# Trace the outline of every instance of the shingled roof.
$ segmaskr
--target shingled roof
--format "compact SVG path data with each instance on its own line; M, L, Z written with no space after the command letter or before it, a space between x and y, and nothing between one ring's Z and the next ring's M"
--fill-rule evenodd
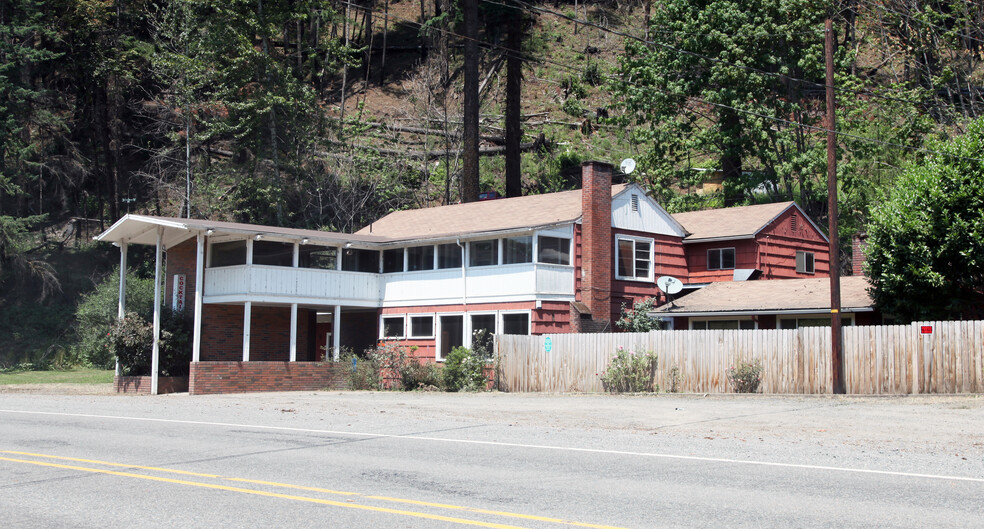
M666 304L652 311L661 315L713 315L717 313L736 313L761 314L810 311L827 312L830 308L830 278L821 278L714 282L677 300L672 305ZM847 276L840 279L842 312L863 312L872 310L873 302L867 291L869 284L865 276Z
M542 227L575 221L582 216L581 190L568 191L495 200L481 201L444 206L393 212L356 232L357 235L384 237L391 240L426 239L468 234L506 231ZM612 185L612 196L616 195L627 189L626 184Z
M774 220L790 207L796 207L794 202L786 202L746 206L678 213L672 216L691 234L684 241L689 242L711 239L734 238L748 238L752 237Z

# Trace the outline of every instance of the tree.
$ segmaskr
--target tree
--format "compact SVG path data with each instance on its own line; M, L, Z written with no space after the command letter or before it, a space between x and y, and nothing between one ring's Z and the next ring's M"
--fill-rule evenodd
M905 321L921 319L946 319L978 317L984 300L984 132L984 118L972 123L964 135L933 146L934 154L923 161L910 165L896 181L895 187L887 198L873 209L869 226L865 272L872 284L870 291L878 308Z
M822 159L812 152L820 137L810 138L802 125L817 125L822 118L823 50L822 26L830 4L816 0L756 0L752 1L668 0L652 15L651 45L630 41L617 69L622 79L612 84L615 104L626 111L625 119L638 127L633 130L634 140L646 146L642 163L670 181L648 182L657 192L665 192L668 183L694 183L698 175L690 167L713 165L724 174L726 189L736 190L727 197L729 204L740 201L762 184L780 196L792 197L795 189L806 202L823 203L822 187L808 177L823 173Z

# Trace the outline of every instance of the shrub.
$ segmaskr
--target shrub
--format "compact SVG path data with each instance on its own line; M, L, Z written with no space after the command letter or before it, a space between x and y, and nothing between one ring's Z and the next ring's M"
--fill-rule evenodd
M461 347L455 347L445 360L442 375L445 391L482 391L486 389L488 380L484 373L484 361L467 348Z
M340 362L350 364L348 379L350 389L355 390L380 390L383 386L383 382L379 365L375 357L370 354L357 355L349 351L340 354Z
M586 83L592 86L598 86L605 80L599 63L595 61L590 61L586 66L582 74L582 80Z
M635 302L632 309L627 309L623 303L620 316L615 325L620 329L629 332L647 332L661 329L661 324L660 320L650 317L649 313L654 309L656 298L648 298L641 301Z
M108 334L108 349L119 362L122 374L128 376L146 376L151 374L153 339L153 325L135 313L128 312L123 319L115 323ZM187 376L191 359L190 340L190 327L184 315L166 310L161 316L161 328L159 346L159 370L163 376Z
M406 347L396 342L386 342L381 344L370 353L376 364L381 374L383 387L389 389L415 390L421 387L440 386L441 379L438 366L422 362L412 354L417 348L416 346ZM386 383L394 380L398 382L399 388L393 386L392 382Z
M119 288L119 272L118 267L114 272L98 283L93 291L83 296L76 308L75 315L77 323L76 331L77 341L70 352L78 364L107 369L114 367L115 362L108 339L111 328L116 324ZM154 282L152 278L146 279L140 277L131 269L127 274L126 304L127 310L144 318L150 318L153 310L153 294Z
M757 360L752 362L739 361L738 366L727 369L727 376L736 393L752 393L757 392L761 382L762 364Z
M605 371L600 375L605 391L613 393L634 392L659 392L659 387L654 383L657 363L657 355L651 351L643 354L638 354L620 347Z

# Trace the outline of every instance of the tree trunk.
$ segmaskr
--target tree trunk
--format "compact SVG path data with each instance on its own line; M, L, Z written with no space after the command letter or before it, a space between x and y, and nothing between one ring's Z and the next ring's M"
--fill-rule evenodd
M522 195L521 157L520 144L522 136L521 115L522 73L522 60L520 56L524 30L523 23L523 14L518 7L512 10L507 30L506 91L505 126L505 191L507 197L517 197Z
M478 0L462 0L464 24L464 63L463 72L464 76L463 113L463 167L461 179L461 202L477 201L479 192L479 109L480 111L478 68L479 64L478 33Z

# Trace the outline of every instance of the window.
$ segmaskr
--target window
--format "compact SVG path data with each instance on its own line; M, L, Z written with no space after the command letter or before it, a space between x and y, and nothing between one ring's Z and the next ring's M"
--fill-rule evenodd
M798 273L811 274L815 273L814 252L796 251L796 270Z
M246 241L233 241L229 242L215 243L210 246L210 267L217 267L241 265L246 264Z
M532 236L525 236L521 237L507 238L503 240L503 264L509 264L528 263L532 262Z
M410 338L430 338L434 336L434 317L429 315L425 316L410 316Z
M333 247L311 246L301 246L299 249L299 266L303 268L307 268L327 270L335 270L337 266L338 249Z
M389 273L402 272L404 269L404 251L401 247L397 249L383 250L383 273Z
M462 264L462 249L455 243L448 244L440 244L437 248L438 269L456 268L460 268Z
M779 329L796 329L804 327L829 327L831 324L831 318L826 316L824 317L790 318L781 318ZM842 316L842 326L851 326L854 318Z
M481 241L474 241L469 243L469 266L473 267L494 265L498 264L498 240L485 240Z
M419 246L407 248L407 267L408 271L430 270L434 269L434 246Z
M513 335L528 335L530 327L529 324L529 313L514 313L510 314L502 314L502 334Z
M495 314L470 314L472 341L471 347L473 351L478 352L491 356L493 347L493 336L496 331L496 318Z
M652 275L653 245L652 240L643 240L618 237L617 242L617 279L645 280L652 281Z
M445 315L438 318L439 325L438 350L440 354L437 358L439 360L446 358L455 347L463 346L464 342L464 320L463 315Z
M343 251L342 260L342 269L348 271L353 271L371 273L379 273L379 252L374 250L352 249L347 249Z
M405 335L405 317L401 315L402 316L384 316L382 319L382 327L381 338L403 338Z
M691 320L691 329L696 330L748 330L755 329L756 325L754 321L749 319L741 320Z
M537 261L541 263L565 265L570 265L570 239L544 236L538 236L538 252Z
M735 248L721 248L719 249L712 249L707 251L707 270L716 270L735 269Z
M253 242L253 264L276 266L293 267L293 244L288 244L279 242L259 241Z

